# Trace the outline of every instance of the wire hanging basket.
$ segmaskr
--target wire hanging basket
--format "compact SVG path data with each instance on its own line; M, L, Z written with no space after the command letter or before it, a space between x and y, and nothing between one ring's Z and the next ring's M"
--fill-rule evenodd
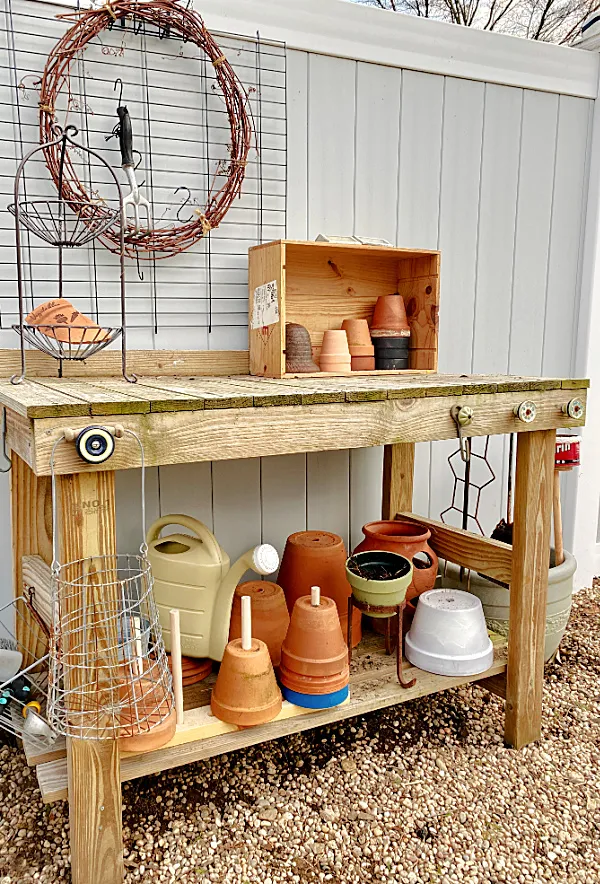
M98 237L119 220L119 210L111 208L104 203L80 202L66 203L64 199L24 200L10 204L7 208L15 217L18 213L20 222L35 235L55 247L72 248L82 246Z
M59 324L33 325L25 323L21 326L14 324L13 329L19 333L26 342L52 357L60 360L83 361L92 356L117 339L123 333L121 328L85 326Z
M122 748L144 750L142 738L153 732L166 743L175 729L175 711L172 680L153 594L153 579L146 546L142 541L139 554L104 555L85 558L59 565L55 547L52 574L53 627L50 645L49 720L54 729L65 736L91 740L120 739ZM126 434L135 437L142 451L142 524L145 532L145 512L143 450L140 440L132 431L125 430ZM54 445L51 461L53 515L56 526L56 497L54 467L54 452L62 437Z
M51 746L56 739L56 735L47 718L47 698L49 658L48 651L48 629L31 604L25 597L17 597L0 610L0 728L16 737L27 740L32 748L43 750Z

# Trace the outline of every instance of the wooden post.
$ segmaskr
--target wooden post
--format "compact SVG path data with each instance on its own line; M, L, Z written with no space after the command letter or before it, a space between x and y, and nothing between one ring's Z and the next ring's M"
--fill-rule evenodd
M72 878L73 884L122 884L123 874L120 768L118 740L93 741L67 739L67 754ZM57 478L57 489L62 505L60 556L63 563L90 556L114 554L116 550L114 472L86 472Z
M52 518L50 477L37 477L29 466L13 451L11 455L12 468L10 474L11 500L11 526L12 536L14 596L19 597L24 593L22 564L22 557L28 555L39 555L49 566L52 558ZM16 625L16 638L24 645L36 634L33 623L23 622L19 616ZM35 648L26 648L35 656ZM22 611L23 616L27 616L25 611Z
M382 519L394 519L397 513L404 512L412 512L415 447L414 443L398 443L385 446L384 451L383 478Z
M510 591L509 634L506 695L505 740L508 745L519 748L540 738L541 730L543 667L550 544L550 516L552 507L555 431L519 432L517 446L512 569L512 579Z

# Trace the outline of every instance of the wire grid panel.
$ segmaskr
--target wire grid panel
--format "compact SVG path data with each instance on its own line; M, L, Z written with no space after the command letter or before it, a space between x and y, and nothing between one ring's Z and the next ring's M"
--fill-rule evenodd
M138 33L131 23L119 23L93 40L79 58L56 106L58 122L75 124L85 145L101 152L117 170L121 163L117 137L106 140L116 124L120 88L116 78L123 80L122 104L129 106L133 129L133 145L140 155L136 176L141 191L151 201L155 225L169 227L186 221L205 205L214 177L227 166L229 123L212 67L202 56L198 48L173 36L162 37L148 25ZM224 327L247 327L247 249L254 244L286 236L286 46L262 39L216 33L215 37L246 90L255 125L256 147L250 153L241 197L231 207L221 226L187 252L164 260L127 260L128 320L131 347L155 346L201 348L210 345L209 333ZM0 122L0 139L16 158L0 162L0 205L12 202L11 187L18 159L39 140L39 81L48 53L70 24L51 16L63 9L16 0L4 0L5 14L0 20L0 103L5 111ZM93 243L64 253L64 294L80 311L109 326L119 326L118 259L100 244ZM29 309L56 295L58 275L56 254L34 235L24 235L26 305ZM16 281L13 225L9 213L0 210L0 329L7 329L16 322ZM25 200L57 198L41 155L27 179ZM106 172L72 151L70 157L90 193L105 196ZM14 346L14 335L2 336L2 346ZM129 192L124 172L118 171L125 193Z
M49 718L56 732L81 739L122 739L148 733L160 725L174 719L175 714L172 681L153 595L153 582L150 564L145 557L131 555L110 555L83 559L60 566L53 576L52 598L54 610L50 652Z
M0 728L20 738L27 737L31 743L42 749L51 744L56 737L46 717L48 679L48 630L25 597L18 597L0 610Z

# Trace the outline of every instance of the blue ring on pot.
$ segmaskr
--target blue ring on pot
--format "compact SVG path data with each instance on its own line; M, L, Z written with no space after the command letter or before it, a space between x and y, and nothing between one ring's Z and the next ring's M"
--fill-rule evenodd
M336 706L344 702L349 696L349 685L337 691L325 694L315 695L311 695L299 692L289 689L282 685L281 688L284 698L291 703L304 708L319 709L324 709Z

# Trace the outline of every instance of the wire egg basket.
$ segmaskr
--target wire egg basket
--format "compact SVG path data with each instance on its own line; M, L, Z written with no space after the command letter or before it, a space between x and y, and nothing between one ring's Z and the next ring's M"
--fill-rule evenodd
M88 557L64 564L58 564L55 532L52 571L53 626L50 643L49 722L58 733L74 738L94 740L120 739L122 748L127 748L126 740L146 735L160 727L165 731L176 724L172 680L153 593L153 579L145 542L141 545L139 555L119 554ZM57 507L54 468L54 453L58 444L64 441L62 437L55 443L51 458L52 502L55 526ZM131 430L124 433L136 439L142 453L142 525L145 532L145 488L142 444Z

